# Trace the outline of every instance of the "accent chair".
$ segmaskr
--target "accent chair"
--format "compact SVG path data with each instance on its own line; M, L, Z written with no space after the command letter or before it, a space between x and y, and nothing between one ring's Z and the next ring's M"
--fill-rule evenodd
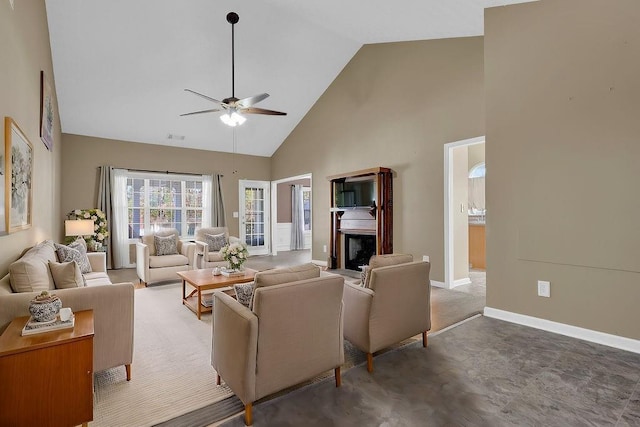
M427 347L427 331L431 329L430 306L430 263L421 261L414 263L412 255L396 254L372 256L362 285L345 282L344 303L345 307L344 322L344 338L361 350L367 353L367 371L373 372L373 353L418 334L422 334L423 347Z
M240 242L239 238L233 236L229 236L228 227L204 227L196 230L195 235L195 243L194 258L192 264L194 269L204 268L225 267L227 263L218 252L224 245L236 242Z
M329 370L334 369L336 386L341 386L340 367L344 362L343 333L343 298L344 278L334 275L319 277L319 268L314 278L296 280L296 276L308 274L285 269L257 273L255 277L257 284L251 310L225 293L218 291L214 294L212 354L211 363L217 373L217 385L223 379L245 406L245 425L252 425L252 405L256 400L302 382Z
M177 272L192 269L192 263L195 244L188 242L183 242L180 240L178 230L174 228L169 228L146 234L142 238L142 242L136 242L136 269L140 282L146 285L147 287L148 283L166 280L178 279Z

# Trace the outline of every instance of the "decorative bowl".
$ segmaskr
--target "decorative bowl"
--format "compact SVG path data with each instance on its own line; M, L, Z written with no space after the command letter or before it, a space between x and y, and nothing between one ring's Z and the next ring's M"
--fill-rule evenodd
M61 300L55 295L50 295L45 290L39 295L30 301L29 311L34 320L38 322L49 322L55 320L56 317L62 306Z

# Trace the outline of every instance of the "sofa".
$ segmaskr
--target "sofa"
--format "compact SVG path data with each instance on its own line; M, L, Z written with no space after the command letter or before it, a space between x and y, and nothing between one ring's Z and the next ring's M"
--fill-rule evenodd
M145 234L142 238L142 242L136 242L136 270L141 283L147 287L148 283L162 281L178 279L177 272L191 270L193 265L195 245L190 242L183 242L180 238L178 230L173 228L167 228L151 233ZM168 254L162 254L157 251L158 247L158 242L170 237L175 243L175 252Z
M367 353L367 370L373 372L373 353L406 339L422 333L423 346L427 347L427 331L431 328L430 305L430 263L421 261L414 263L411 255L401 254L372 256L362 286L345 282L344 299L345 310L344 323L344 338L361 350Z
M194 253L193 268L198 269L202 268L225 267L228 263L222 257L219 252L222 246L236 242L240 242L239 238L229 235L228 227L204 227L196 230L195 235L195 248Z
M0 334L4 331L14 318L29 315L29 302L44 289L60 297L63 307L70 307L74 312L91 309L94 311L94 355L93 370L97 372L119 366L125 365L127 380L131 379L131 365L133 357L134 310L134 285L129 282L112 284L107 274L106 263L106 254L102 252L87 253L92 272L82 274L87 286L62 289L56 289L48 262L57 263L57 258L54 243L48 239L29 249L17 260L9 266L9 273L0 280ZM15 292L14 288L23 288L31 286L31 291Z
M309 265L299 268L271 270L255 274L257 284L250 309L223 292L218 291L214 293L212 348L212 365L217 373L217 384L222 378L245 406L245 424L252 425L252 405L256 400L302 382L329 370L334 370L336 386L340 386L340 367L344 362L343 331L343 298L344 279L339 275L320 276L319 267Z

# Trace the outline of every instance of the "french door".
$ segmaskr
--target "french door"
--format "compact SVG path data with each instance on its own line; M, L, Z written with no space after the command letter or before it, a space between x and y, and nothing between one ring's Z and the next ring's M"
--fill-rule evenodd
M264 255L270 253L270 221L269 217L270 209L270 182L264 181L239 180L239 217L240 221L239 228L239 239L247 244L250 255Z

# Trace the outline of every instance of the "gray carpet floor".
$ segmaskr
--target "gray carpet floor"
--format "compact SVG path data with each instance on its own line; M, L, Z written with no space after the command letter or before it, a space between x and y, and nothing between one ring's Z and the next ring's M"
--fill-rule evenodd
M480 316L430 338L426 350L418 342L374 357L374 374L369 374L363 364L344 372L341 388L337 388L330 379L253 406L255 426L514 426L640 426L640 355ZM244 426L241 414L219 425L226 427Z

